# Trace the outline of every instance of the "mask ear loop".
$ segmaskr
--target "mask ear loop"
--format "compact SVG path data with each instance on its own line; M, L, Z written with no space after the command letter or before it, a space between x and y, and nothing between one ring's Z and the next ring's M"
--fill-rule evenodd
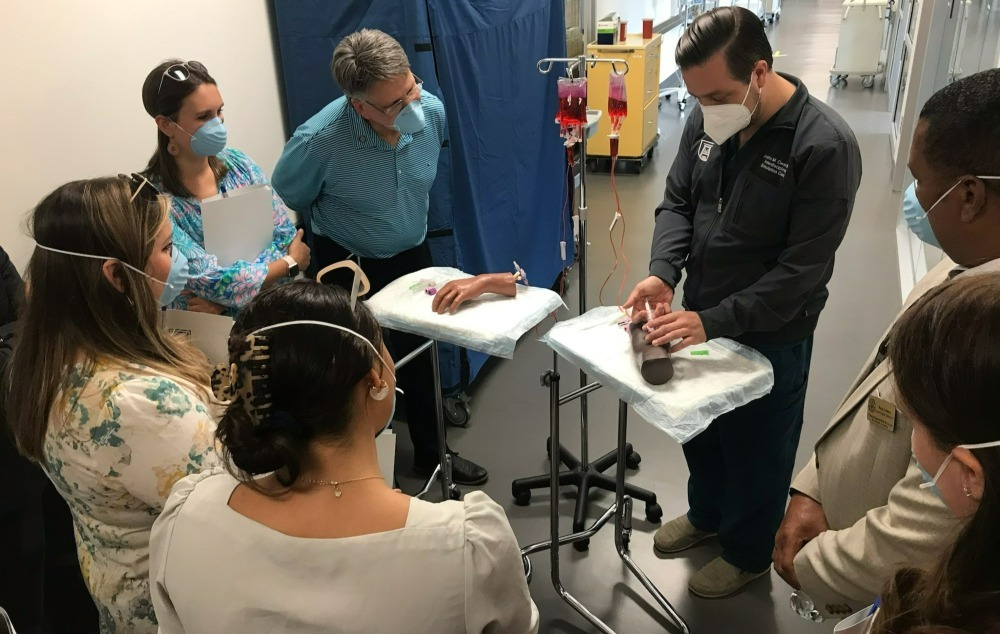
M81 253L58 249L45 246L36 242L36 247L48 251L73 256L101 260L113 260L137 273L169 288L173 289L175 286L168 282L160 280L137 268L125 262L118 258L109 256L101 256Z
M382 361L384 366L384 360L381 354L375 347L373 343L365 337L349 328L327 322L312 320L294 320L291 321L274 324L260 328L250 333L247 337L248 339L263 332L282 327L297 325L313 325L331 328L348 333L364 341L375 354L376 358ZM389 374L396 380L395 374L389 371Z
M330 265L319 271L316 277L316 283L322 283L322 277L327 273L334 270L344 268L350 269L354 272L354 276L352 280L350 302L352 313L355 309L358 296L366 295L370 289L370 282L366 275L357 263L350 260L344 260ZM332 326L334 324L325 324Z

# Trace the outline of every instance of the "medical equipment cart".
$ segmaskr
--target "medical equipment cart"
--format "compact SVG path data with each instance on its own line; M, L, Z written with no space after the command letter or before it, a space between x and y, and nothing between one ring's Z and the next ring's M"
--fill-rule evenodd
M843 15L834 65L830 71L830 85L847 84L847 77L851 75L861 76L864 88L873 88L875 76L884 73L886 68L885 60L887 36L887 26L890 15L892 0L843 0Z
M760 17L763 22L770 25L777 21L780 21L781 9L781 0L761 0L761 12Z
M617 164L639 173L651 157L658 138L658 109L660 62L662 36L658 33L648 40L635 33L628 35L623 42L613 45L589 44L587 51L592 58L603 59L619 58L628 62L630 72L625 76L626 92L629 98L629 113L621 126L619 152ZM608 136L611 132L611 117L604 117L598 123L597 131L588 144L589 157L586 164L589 169L609 170L611 158L610 141ZM589 89L588 100L590 104L608 104L608 75L612 72L611 65L603 65L589 70Z

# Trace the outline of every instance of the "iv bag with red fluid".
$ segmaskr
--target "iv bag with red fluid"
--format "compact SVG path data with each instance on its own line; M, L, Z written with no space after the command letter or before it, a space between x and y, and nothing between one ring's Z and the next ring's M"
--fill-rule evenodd
M583 78L559 78L557 83L558 109L556 120L560 125L560 135L566 140L565 145L570 147L582 138L583 129L587 121L587 80Z
M610 119L612 134L618 134L621 128L623 122L627 114L627 103L625 81L625 75L612 71L609 75L609 87L608 114Z

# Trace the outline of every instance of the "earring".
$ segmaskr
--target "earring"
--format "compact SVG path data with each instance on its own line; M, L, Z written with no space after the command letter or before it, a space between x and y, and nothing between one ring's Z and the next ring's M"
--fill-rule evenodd
M970 486L966 484L967 485L963 485L963 493L964 493L966 497L972 497L972 490Z
M173 156L177 156L180 151L178 146L171 140L168 144L167 149L168 153Z
M372 399L377 401L381 401L385 399L388 394L388 386L386 381L382 380L380 386L371 385L369 392Z

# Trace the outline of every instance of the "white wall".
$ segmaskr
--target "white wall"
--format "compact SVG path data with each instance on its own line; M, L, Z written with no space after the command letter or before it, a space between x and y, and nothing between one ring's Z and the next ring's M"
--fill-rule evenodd
M3 68L0 91L0 242L22 272L34 245L23 233L24 214L55 187L70 180L135 171L144 167L155 146L155 125L142 108L141 87L147 73L165 58L195 59L205 64L218 83L223 97L230 145L248 152L269 175L284 145L280 100L266 0L173 0L164 3L145 0L105 0L86 2L75 0L1 0L0 5L0 58Z

